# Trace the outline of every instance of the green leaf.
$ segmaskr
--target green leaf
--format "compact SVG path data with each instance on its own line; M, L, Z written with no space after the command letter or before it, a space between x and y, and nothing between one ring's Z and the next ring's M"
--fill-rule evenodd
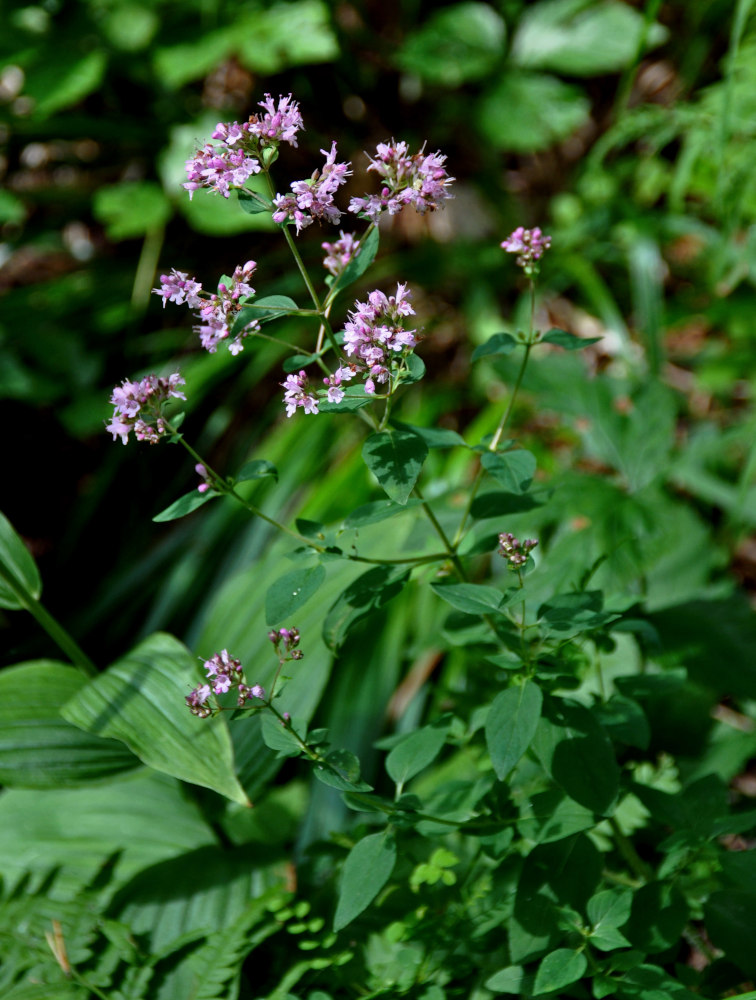
M600 3L587 3L583 0L549 0L525 8L512 44L512 57L515 63L528 68L548 70L568 76L590 76L614 73L631 65L637 56L638 48L645 31L643 15L625 3L614 0L604 0ZM645 39L646 47L660 44L667 36L667 30L653 22Z
M82 56L76 46L62 46L55 49L54 57L35 68L35 72L28 75L24 93L34 100L33 118L38 119L46 118L58 111L76 104L99 87L107 66L106 54L100 49L95 49Z
M658 953L678 944L689 917L688 907L680 891L674 886L660 882L652 882L635 891L633 895L631 914L629 919L623 927L623 932L633 945L647 953Z
M616 927L605 927L601 926L590 934L590 943L601 951L613 951L617 949L626 948L630 947L630 941Z
M466 443L460 434L453 430L439 427L422 427L393 421L392 424L398 429L410 431L423 439L426 443L429 449L440 449L460 446L467 447Z
M374 400L374 396L365 392L364 384L355 384L347 387L345 397L338 403L334 403L328 402L325 398L318 403L320 413L344 413L353 412L369 404Z
M370 905L388 881L393 871L396 860L396 844L392 835L385 831L367 836L358 842L352 849L344 862L339 889L339 898L334 919L334 930L339 931L351 922Z
M498 694L491 706L485 725L486 742L497 777L503 781L527 750L535 734L540 718L543 698L539 687L531 681L526 681L522 685L510 687Z
M592 810L587 809L568 797L560 788L554 788L532 796L518 824L518 829L521 835L540 844L551 844L563 840L583 831L592 829L595 825L595 818Z
M706 928L713 944L723 949L727 958L736 964L751 978L756 977L756 954L753 947L753 929L756 925L756 893L728 889L713 894L706 903L704 912Z
M12 583L18 585L38 600L42 589L41 579L34 560L30 553L5 516L0 512L0 607L13 610L25 608Z
M261 729L262 739L267 747L278 752L278 757L288 757L299 756L304 752L301 745L294 732L298 733L300 737L305 738L307 728L304 719L292 718L288 726L282 724L280 720L270 712L266 711L262 716Z
M221 495L211 490L201 493L195 490L190 493L183 495L162 511L151 519L155 522L165 522L181 518L187 515L202 506L209 501Z
M601 815L609 810L617 794L619 783L619 770L610 741L590 712L583 706L565 699L549 698L544 703L542 716L532 744L534 751L546 770L573 800Z
M486 451L481 458L481 464L492 477L509 492L515 494L522 494L527 492L531 484L536 467L536 460L532 453L522 449L501 453Z
M331 8L322 0L295 0L282 4L276 4L267 8L253 9L242 18L233 21L234 47L243 65L258 76L271 76L293 66L325 62L336 59L339 53L339 43L333 29Z
M445 742L448 729L448 724L436 724L423 727L408 735L389 752L385 764L387 772L397 785L402 786L408 781L432 763L440 752Z
M302 369L315 362L319 356L316 352L313 354L296 354L284 360L282 364L283 371L287 374L294 372L298 372Z
M235 477L235 482L241 482L255 480L270 477L278 480L278 471L274 465L270 462L265 460L252 460L244 465Z
M570 351L579 350L599 341L603 338L586 338L576 336L566 331L556 328L552 328L540 338L540 342L554 344Z
M342 644L351 628L358 622L383 606L400 593L410 576L411 569L400 566L377 566L359 577L342 592L328 611L323 627L323 636L327 646L333 649L337 648Z
M600 927L608 927L619 928L629 920L632 905L633 894L630 889L617 888L599 892L588 900L586 911L587 916L594 930Z
M100 188L95 192L92 205L95 217L105 225L108 238L114 241L142 237L149 232L162 229L173 213L170 202L159 185L153 182L141 181L139 182L125 182L115 185Z
M517 495L510 492L500 491L490 491L476 497L471 507L471 515L476 519L500 518L509 514L515 514L534 510L544 504L544 499L537 498L532 495Z
M493 356L505 356L511 353L517 346L517 341L513 336L507 333L498 333L493 335L483 344L475 348L472 355L472 362L475 362L484 357Z
M500 969L485 982L486 989L496 992L520 996L527 995L526 984L526 974L522 966L514 965Z
M406 385L413 384L421 380L426 375L426 366L422 359L414 353L410 353L405 359L406 371L403 372L400 380L402 385Z
M342 749L332 751L327 755L325 764L316 764L313 772L316 778L324 784L342 791L358 791L367 792L372 791L372 786L360 780L360 763L358 758L350 751Z
M102 737L122 740L145 764L190 783L209 788L243 805L250 804L235 775L232 746L225 719L221 716L199 720L188 711L184 699L189 690L197 684L199 673L195 659L185 647L171 636L159 633L150 637L88 684L61 708L61 713L65 719L84 730Z
M77 786L110 779L114 776L141 766L141 762L118 741L98 738L83 731L61 717L59 708L87 684L86 678L76 668L49 660L38 660L4 668L0 674L0 783L7 787L40 789Z
M618 614L602 612L603 594L599 591L586 591L574 593L558 595L545 602L538 610L538 617L552 631L565 638L602 627L620 617Z
M534 995L555 991L575 982L582 977L587 967L587 959L583 953L564 948L559 948L547 955L542 961L536 974L534 989Z
M501 16L488 4L477 2L463 2L432 12L420 28L407 36L396 57L397 65L405 71L416 75L432 84L455 88L468 81L482 78L492 71L502 56L507 27Z
M271 211L272 207L271 203L266 201L262 196L244 189L240 189L237 193L239 204L243 211L249 214L253 215Z
M405 505L398 504L391 500L383 500L371 502L360 506L353 511L344 519L343 526L347 529L353 529L379 522L405 512L421 505L421 501L416 499L409 499Z
M242 307L232 325L231 330L232 337L237 334L253 321L263 323L298 311L299 307L290 297L281 295L271 295L256 300L253 304L246 304Z
M499 78L494 88L484 95L478 104L477 115L479 128L484 136L495 148L518 153L531 153L544 150L567 137L590 118L590 102L581 90L550 76L509 72Z
M634 700L615 694L608 702L595 705L593 710L598 720L613 740L645 750L649 746L651 734L649 723L645 713L639 704Z
M368 268L373 262L377 253L379 245L379 231L377 226L360 240L357 253L334 283L329 297L333 297L358 279Z
M522 591L514 588L504 593L497 588L489 585L464 583L452 584L435 583L430 585L434 592L446 602L456 609L469 614L484 614L497 613L510 604L522 595Z
M414 433L391 429L370 435L365 442L362 449L363 459L391 499L400 504L405 504L419 476L428 451L428 445Z
M269 587L266 593L266 624L271 626L276 625L288 617L318 591L326 577L325 568L319 563L314 566L304 569L295 569L285 574Z

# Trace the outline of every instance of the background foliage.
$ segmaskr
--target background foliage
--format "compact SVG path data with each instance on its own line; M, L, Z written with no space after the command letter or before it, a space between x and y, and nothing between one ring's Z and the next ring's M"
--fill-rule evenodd
M0 127L2 131L0 403L7 438L2 509L37 560L47 607L68 626L100 669L117 662L104 703L129 690L145 661L155 666L143 698L159 707L163 676L194 673L193 656L224 647L270 674L265 591L287 570L290 547L231 503L212 503L183 521L150 521L196 481L180 449L116 448L102 431L110 385L176 357L191 388L187 421L216 467L235 469L254 457L275 462L281 478L253 486L263 510L323 523L368 554L418 542L413 515L377 522L343 519L377 496L361 460L361 436L339 417L283 421L278 386L282 353L271 343L235 358L199 352L181 310L163 310L149 289L170 265L208 280L253 257L266 294L297 294L281 242L233 204L182 193L183 161L218 121L246 117L265 92L295 94L305 114L308 142L285 161L292 178L310 174L308 152L337 139L363 190L366 150L391 135L446 152L457 195L442 214L396 218L386 229L369 287L409 279L427 336L420 351L429 373L402 410L403 421L455 430L473 443L495 428L517 362L506 355L472 365L472 351L494 333L526 325L528 297L496 244L517 224L543 225L555 243L539 284L538 322L602 340L580 353L551 349L528 368L510 433L538 459L533 492L519 498L492 489L477 498L475 539L483 553L501 529L539 537L543 559L528 586L535 604L574 589L601 591L623 628L568 646L573 612L546 615L566 647L553 675L586 703L599 692L591 664L600 657L609 691L598 736L575 708L574 728L591 750L558 767L546 722L516 775L525 798L540 767L561 778L531 816L517 817L530 853L507 854L513 828L491 834L481 855L462 834L425 830L404 841L390 891L360 917L337 904L337 874L356 843L377 872L391 846L335 792L265 749L258 722L226 729L182 716L170 761L156 759L153 731L95 727L96 693L23 612L3 611L0 867L5 877L4 989L9 997L117 997L454 996L580 992L575 915L591 926L596 950L616 954L623 980L594 978L594 994L653 998L742 994L756 977L749 930L756 920L753 814L756 471L752 297L756 276L754 122L756 24L750 3L566 0L435 3L139 3L126 0L12 6L0 45ZM488 704L509 719L512 707L493 699L507 674L471 669L469 622L412 579L397 599L342 634L322 634L323 612L360 574L355 566L332 565L317 600L295 610L308 660L286 690L293 712L360 757L363 777L382 792L406 780L429 812L462 822L500 787L482 761L485 720L463 732L445 713ZM595 824L619 783L600 747L610 737L624 775L620 823L642 864L633 898L600 886L603 872L626 870L607 821ZM459 481L468 459L460 450L433 450L425 469L438 497ZM428 743L383 769L381 753L408 732ZM516 747L491 748L494 774L511 770ZM301 245L309 263L320 259L318 234ZM62 939L75 979L53 955ZM294 342L307 334L291 321L280 334ZM220 778L206 762L220 755L229 765ZM34 570L11 552L34 591Z

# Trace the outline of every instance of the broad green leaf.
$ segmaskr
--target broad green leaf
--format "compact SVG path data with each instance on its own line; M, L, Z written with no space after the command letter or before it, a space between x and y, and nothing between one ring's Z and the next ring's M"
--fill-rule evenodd
M432 84L455 88L467 81L479 79L487 75L502 58L507 26L501 16L489 4L478 2L463 2L433 11L420 28L408 35L395 58L401 70L417 75Z
M324 399L318 403L320 413L346 413L353 412L373 402L374 396L365 392L364 384L347 385L345 397L338 403L332 403Z
M262 738L266 746L270 749L277 751L280 757L298 756L304 752L299 741L292 730L296 732L302 739L306 738L307 729L305 720L298 718L290 719L290 726L286 726L270 712L266 711L262 716L261 729Z
M333 297L358 279L368 268L373 262L377 253L379 245L379 231L377 226L360 240L358 250L355 256L347 265L341 275L335 280L329 297Z
M332 61L339 55L339 43L333 29L331 8L322 0L294 0L289 2L251 11L233 21L234 47L243 65L257 75L270 76L290 67Z
M292 570L278 579L266 592L266 624L273 626L281 623L313 596L320 588L326 577L325 568L319 563L309 568Z
M589 119L590 104L583 91L551 76L510 72L499 78L494 88L484 95L477 106L478 125L484 137L496 148L516 153L530 153L544 150L568 136Z
M30 553L5 516L0 512L0 607L13 610L24 608L24 603L20 600L16 590L8 581L12 581L36 599L40 596L42 588L40 576L34 560Z
M428 452L428 445L414 433L391 429L370 435L363 445L362 452L364 461L391 499L400 504L405 504L416 483Z
M476 519L500 518L510 514L516 514L536 509L544 504L545 499L536 497L531 494L525 495L519 495L503 491L490 491L476 497L471 507L471 514Z
M342 592L330 608L323 625L323 636L327 646L334 649L340 646L351 628L358 622L383 606L400 593L410 577L411 569L400 566L377 566L360 576Z
M182 518L202 506L209 501L222 495L211 490L201 493L195 490L190 493L185 494L179 498L158 514L151 519L155 522L165 522Z
M263 323L298 311L299 307L290 297L281 295L271 295L257 299L254 303L244 305L239 312L231 327L231 335L234 336L244 329L252 320Z
M396 846L394 838L387 830L367 836L358 842L352 849L344 862L339 889L339 898L334 919L334 930L340 930L351 922L370 905L388 881L393 871L396 860Z
M554 344L571 351L582 349L594 343L598 342L603 338L589 338L579 337L566 331L556 328L552 328L542 336L540 342Z
M372 786L360 780L360 761L351 751L341 749L332 751L326 756L325 764L315 764L313 771L314 775L321 783L338 789L342 791L358 791L367 792L372 791Z
M244 212L253 215L271 211L273 206L262 196L244 189L240 189L237 193L239 205Z
M370 502L355 509L344 519L343 526L347 529L353 529L379 522L405 512L420 505L422 501L415 499L409 499L405 505L398 504L391 500L383 500Z
M404 423L394 422L394 426L400 429L410 431L423 439L426 443L429 449L438 449L456 447L467 447L466 442L456 431L450 429L438 427L421 427Z
M471 360L474 362L484 357L493 356L505 356L511 353L517 346L517 341L513 336L507 333L499 333L492 335L484 344L477 346L473 352Z
M753 930L756 925L756 893L728 889L713 894L706 903L704 912L706 928L713 944L724 950L726 958L738 965L750 978L756 977L756 954L753 947Z
M219 30L204 32L190 42L156 49L153 59L155 75L167 89L178 89L193 80L199 79L223 61L235 46L235 26L226 26Z
M33 116L37 119L46 118L58 111L76 104L99 87L107 65L106 54L98 47L82 56L77 46L63 46L55 50L55 57L39 66L28 77L23 93L34 100Z
M685 899L678 888L670 884L659 882L652 882L634 891L630 918L623 926L623 933L634 947L640 948L647 953L658 953L678 944L689 917L689 911Z
M622 888L600 891L587 902L586 913L588 918L595 931L599 927L608 927L619 928L627 921L630 915L633 895L631 890Z
M536 460L532 453L522 449L501 453L486 451L481 458L481 463L488 473L509 492L515 494L522 494L528 491L536 469Z
M492 703L485 725L486 742L497 777L503 781L527 750L533 738L540 718L543 698L539 687L531 681L527 681L521 685L511 687L499 693Z
M93 210L95 217L105 225L107 235L112 240L117 241L144 236L148 232L161 229L172 215L173 209L161 186L153 182L141 181L137 182L124 182L119 184L100 188L94 193Z
M626 948L630 947L630 942L621 931L614 927L608 927L600 926L591 933L590 938L590 943L595 947L602 951L613 951L617 949Z
M551 790L534 795L524 808L522 817L518 823L518 829L521 835L540 844L551 844L573 836L577 833L592 829L595 825L595 818L592 810L586 808L564 794L561 789L553 788Z
M500 969L484 982L486 989L499 993L511 994L519 996L527 995L525 991L526 983L526 974L522 966L514 965Z
M571 798L588 809L603 815L609 810L617 794L619 783L619 770L610 740L589 711L579 704L562 699L549 698L544 703L542 716L532 743L533 750L546 770Z
M283 371L287 374L294 372L298 372L302 369L315 362L319 356L316 352L315 354L296 354L284 360L282 364Z
M592 76L616 72L632 64L645 31L643 14L624 3L612 0L594 3L583 0L549 0L525 8L512 44L512 59L522 67L544 69L568 76ZM653 22L645 41L648 48L659 44L667 37L667 30Z
M603 595L600 591L585 591L576 593L558 595L545 602L538 610L538 618L552 631L565 638L599 628L617 619L620 615L602 611Z
M425 726L408 735L390 751L385 762L386 769L389 775L397 785L402 786L434 761L440 752L445 742L448 729L447 724Z
M275 466L271 462L264 460L253 460L244 464L234 479L236 482L240 482L256 480L269 477L276 479L278 478L278 472Z
M141 766L141 762L119 742L90 735L61 717L59 708L88 683L82 673L73 667L49 660L39 660L4 668L0 674L0 782L7 787L43 789L73 787L109 780L114 776Z
M523 591L514 588L504 592L490 585L465 583L449 584L430 584L434 592L446 602L456 609L469 614L486 614L497 613L524 595Z
M422 359L414 353L410 353L405 360L406 370L401 375L401 384L406 385L413 384L421 380L426 375L426 366Z
M145 764L193 784L204 786L247 806L249 801L235 775L232 746L225 719L221 716L200 720L188 711L184 698L201 678L195 659L185 647L171 636L159 633L150 637L88 684L61 708L64 718L88 732L123 741Z
M597 704L593 710L598 720L611 738L616 741L645 750L649 745L651 733L649 723L645 713L639 704L634 700L615 694L610 698L608 702Z
M549 992L559 990L581 978L587 967L587 959L583 953L564 948L560 948L550 953L542 960L535 977L534 996Z

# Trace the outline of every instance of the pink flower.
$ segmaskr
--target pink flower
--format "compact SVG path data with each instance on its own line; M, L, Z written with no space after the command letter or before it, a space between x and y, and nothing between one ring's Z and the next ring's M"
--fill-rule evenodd
M113 389L110 400L114 408L113 417L105 429L113 435L115 441L119 436L125 445L128 441L128 434L133 431L137 440L147 440L151 443L156 443L165 432L166 428L161 414L164 404L171 398L185 399L184 394L176 388L186 382L177 372L165 378L153 375L149 375L137 382L125 380Z
M286 97L280 96L276 105L270 94L266 93L265 99L258 104L267 112L261 117L257 114L250 119L249 130L260 139L261 145L266 146L273 145L284 141L297 148L296 134L304 127L298 103L292 100L291 94Z
M291 219L295 222L297 233L311 224L316 219L322 219L335 224L339 223L342 213L334 204L334 194L351 174L350 163L336 163L336 143L333 142L330 152L320 150L326 158L322 171L315 170L309 180L296 181L292 184L290 193L285 195L277 194L274 199L273 220L279 224Z
M528 230L518 226L500 245L507 253L518 253L516 264L524 269L527 275L537 274L537 263L551 244L551 237L543 235L540 228Z
M288 417L292 417L298 407L303 408L305 413L318 414L318 400L309 390L309 382L306 371L302 370L296 375L290 373L281 385L285 389L284 398Z
M377 172L382 182L380 194L351 199L349 211L363 214L374 223L385 210L391 215L396 214L407 205L412 205L420 214L441 207L444 201L452 196L447 189L454 179L446 174L445 163L446 157L440 153L424 154L424 147L416 154L410 155L406 142L390 142L377 145L375 158L369 157L371 162L367 170Z
M338 277L355 256L359 247L359 242L353 234L346 234L341 230L339 239L333 243L325 242L321 244L322 248L328 252L323 262L323 267L335 277Z

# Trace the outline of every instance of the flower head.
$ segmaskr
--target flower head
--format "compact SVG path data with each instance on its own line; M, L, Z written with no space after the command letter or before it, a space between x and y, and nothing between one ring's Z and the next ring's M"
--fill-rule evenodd
M295 222L297 233L311 224L317 219L337 224L343 213L334 205L334 194L351 174L350 163L336 163L337 147L334 141L330 151L321 150L326 159L322 170L315 170L310 179L294 182L289 193L285 195L277 194L274 199L273 221L283 223L290 219Z
M285 389L284 398L288 417L292 417L298 407L303 408L305 413L318 414L318 402L317 397L311 393L308 376L302 369L298 374L290 373L281 385Z
M439 152L424 154L424 146L418 153L409 154L407 142L382 143L377 146L375 158L369 156L370 164L367 170L376 172L381 179L381 194L351 199L349 211L362 214L375 222L385 210L392 215L397 213L410 204L420 213L440 208L445 200L452 197L447 188L455 178L448 176L444 165L446 157Z
M206 188L228 199L231 188L242 188L249 177L261 171L261 166L257 159L242 148L234 145L241 136L243 127L235 123L227 126L220 122L212 136L222 138L221 144L216 146L208 142L191 158L186 161L186 172L188 180L182 185L189 193L190 201L195 191L201 188Z
M530 553L538 544L537 540L531 539L526 539L521 542L511 533L501 533L499 536L499 543L498 554L506 559L511 569L518 569L524 565L527 561Z
M540 228L528 230L518 226L500 246L507 252L518 254L516 262L529 276L538 273L537 263L551 244L551 237L543 235Z
M259 138L261 146L278 145L282 140L297 148L296 135L304 126L298 103L292 100L291 93L288 97L280 96L277 105L269 93L265 93L265 99L258 104L266 111L264 115L255 115L250 118L249 125L249 131Z
M186 383L177 372L166 378L149 375L137 382L125 380L113 390L110 401L114 408L113 417L105 429L113 435L115 441L119 436L125 445L128 441L128 434L133 431L137 440L145 440L155 444L167 432L161 409L170 398L186 399L184 395L177 387Z
M334 276L338 277L355 256L359 248L359 242L353 234L346 234L340 230L339 239L332 243L325 242L320 245L327 252L322 266Z

